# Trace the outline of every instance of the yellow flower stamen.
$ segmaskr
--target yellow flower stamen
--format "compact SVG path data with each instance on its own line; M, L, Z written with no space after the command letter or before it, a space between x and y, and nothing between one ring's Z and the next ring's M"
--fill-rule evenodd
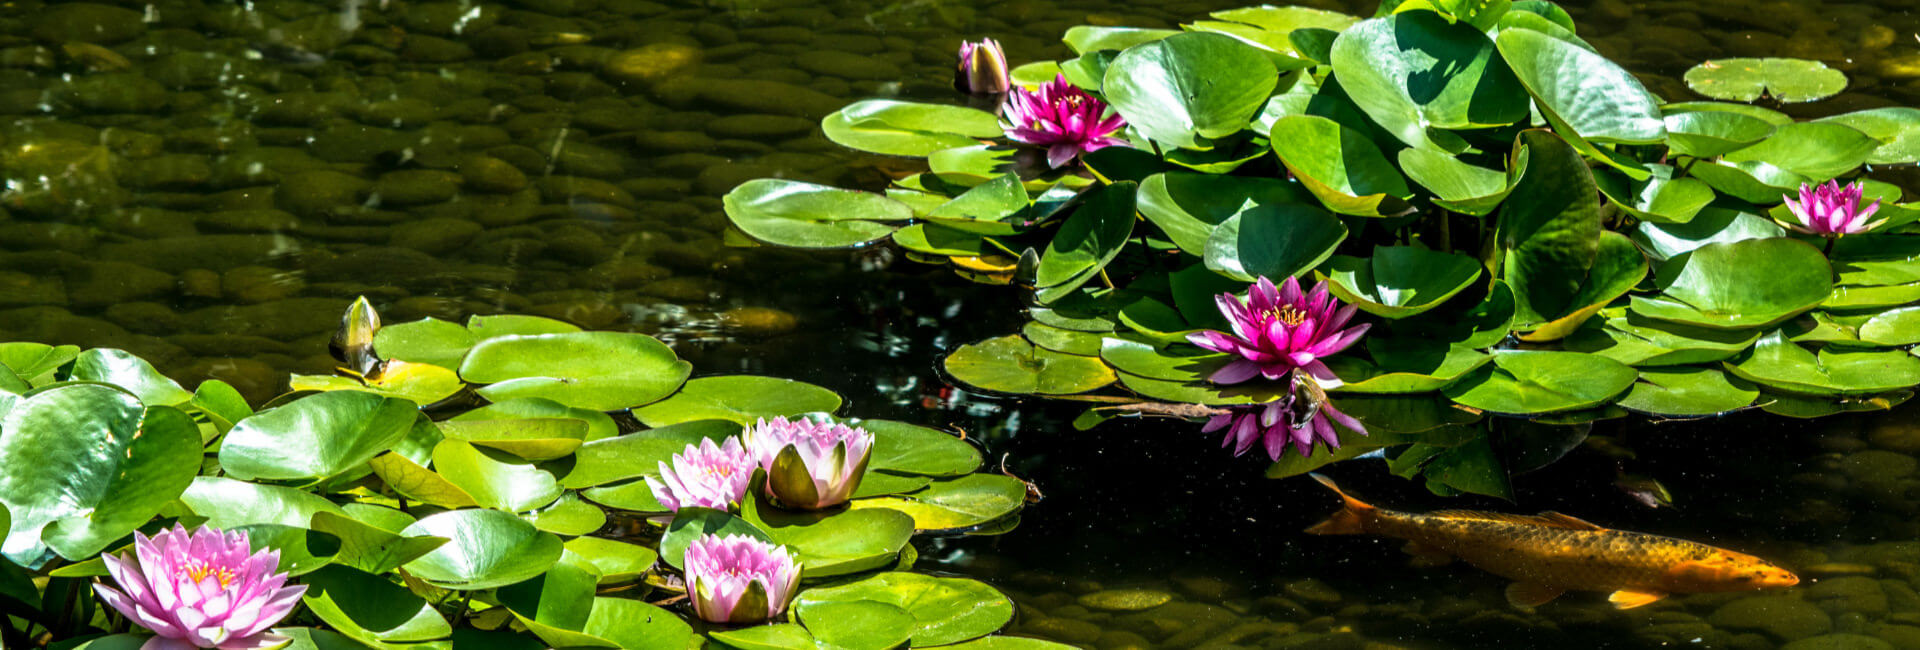
M1265 315L1269 317L1277 320L1289 326L1296 326L1301 324L1306 319L1307 315L1305 311L1291 306L1284 306L1268 310Z
M232 570L226 567L214 566L204 560L192 560L180 568L181 572L194 583L199 583L209 576L215 577L223 589L230 587L236 576Z

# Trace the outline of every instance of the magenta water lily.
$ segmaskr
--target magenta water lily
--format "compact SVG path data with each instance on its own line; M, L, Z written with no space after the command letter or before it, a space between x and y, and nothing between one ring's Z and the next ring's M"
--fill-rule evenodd
M1334 423L1364 436L1368 433L1360 421L1336 409L1331 402L1308 391L1294 391L1273 402L1231 407L1228 411L1212 416L1203 427L1202 432L1226 431L1222 447L1233 447L1235 456L1243 455L1258 442L1272 460L1278 461L1289 445L1302 457L1311 456L1315 442L1323 442L1333 449L1340 448L1340 441Z
M1113 135L1126 126L1126 120L1116 113L1111 113L1107 104L1068 82L1064 75L1058 75L1055 80L1041 85L1036 89L1014 88L1003 110L1007 122L1003 126L1008 137L1014 141L1046 148L1049 166L1056 168L1063 167L1080 155L1110 146L1125 145L1126 141Z
M777 417L758 421L743 434L748 452L767 473L766 492L787 507L810 510L822 509L845 503L858 487L871 455L873 435L861 428L832 422Z
M963 42L960 47L955 82L955 86L960 92L977 95L994 95L1008 92L1012 86L1009 68L1005 54L999 43L990 37L976 42Z
M801 570L795 559L785 548L745 535L718 536L709 534L694 541L686 551L683 562L689 598L700 619L715 623L755 623L773 618L783 613L797 592Z
M104 601L134 623L157 634L143 645L141 650L183 650L189 648L221 648L230 650L273 647L289 640L267 630L291 611L306 590L305 586L286 586L288 575L278 571L279 553L272 549L252 552L246 532L227 532L205 526L191 532L179 525L149 537L135 532L135 551L125 558L107 554L101 556L119 589L96 583L95 590Z
M1865 183L1857 182L1841 187L1835 179L1816 186L1803 183L1799 191L1799 198L1783 197L1794 219L1782 224L1798 232L1830 237L1866 232L1884 223L1887 219L1868 221L1879 209L1881 203L1877 199L1864 208L1860 205L1863 197Z
M1231 325L1234 333L1206 330L1190 334L1187 340L1203 348L1238 356L1208 378L1218 384L1235 384L1259 377L1275 381L1289 376L1296 368L1304 370L1327 388L1338 386L1341 382L1320 359L1344 350L1358 340L1371 326L1363 324L1343 329L1357 311L1354 306L1342 306L1330 294L1323 280L1309 292L1303 292L1297 279L1289 277L1278 287L1265 277L1260 277L1243 300L1231 294L1218 294L1216 304Z
M698 445L689 444L683 452L673 456L671 464L663 462L658 463L659 477L645 477L656 499L673 512L685 507L698 507L726 510L741 499L747 492L756 464L737 438L728 437L723 444L716 445L711 439L702 440Z

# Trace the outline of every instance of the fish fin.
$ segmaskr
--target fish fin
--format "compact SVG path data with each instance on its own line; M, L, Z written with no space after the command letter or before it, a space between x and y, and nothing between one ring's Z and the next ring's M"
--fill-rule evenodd
M1657 601L1666 598L1668 594L1660 592L1629 589L1622 589L1612 593L1609 600L1617 609L1630 609L1640 607Z
M1453 560L1453 556L1445 551L1416 541L1409 541L1402 550L1412 556L1410 565L1419 568L1433 567L1446 565Z
M1306 533L1320 535L1355 534L1364 534L1364 521L1371 516L1376 508L1346 494L1329 478L1316 472L1309 475L1333 491L1343 500L1344 507L1321 522L1306 529Z
M1428 516L1451 519L1463 519L1509 523L1536 526L1581 530L1606 530L1594 524L1558 513L1551 512L1540 515L1527 515L1466 510L1444 510L1428 513Z
M1605 530L1605 528L1576 517L1555 511L1545 511L1538 514L1540 518L1555 522L1569 528L1592 530Z
M1530 609L1554 600L1565 592L1565 588L1534 582L1514 582L1507 587L1505 593L1510 604L1515 607Z

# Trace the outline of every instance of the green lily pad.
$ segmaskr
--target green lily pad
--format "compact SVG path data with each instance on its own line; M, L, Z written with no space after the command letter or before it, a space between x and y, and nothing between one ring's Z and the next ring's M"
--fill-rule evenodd
M1859 328L1859 339L1882 346L1902 346L1920 343L1920 307L1906 307L1886 311L1874 315Z
M1920 160L1920 109L1905 107L1885 107L1852 112L1823 118L1817 121L1841 124L1857 129L1881 143L1866 159L1867 163L1876 165L1909 164Z
M413 402L354 391L339 391L316 394L259 413L238 422L222 442L219 456L222 468L231 476L242 479L302 480L315 481L351 471L401 442L421 416Z
M852 650L883 650L904 645L910 638L915 622L913 615L897 606L875 601L830 601L813 604L803 612L796 612L797 616L822 647Z
M1136 45L1156 41L1182 32L1178 30L1079 25L1069 28L1061 40L1077 54L1083 54L1105 50L1124 50Z
M869 471L884 470L891 472L939 477L950 477L963 475L976 469L983 463L980 450L957 436L942 431L900 422L883 420L847 420L848 424L859 426L875 436L869 460Z
M1491 213L1513 190L1527 166L1527 149L1518 150L1514 165L1504 172L1474 166L1446 153L1430 149L1407 148L1396 154L1401 168L1410 179L1434 193L1434 204L1447 210L1475 216L1484 216Z
M1750 405L1759 395L1759 391L1745 380L1728 376L1718 369L1683 366L1670 368L1643 368L1632 390L1618 402L1621 407L1638 412L1669 417L1707 416L1734 410Z
M1793 194L1801 185L1814 182L1812 178L1792 172L1765 161L1753 161L1735 162L1716 159L1697 161L1688 168L1688 173L1712 186L1715 190L1750 203L1769 204L1779 201L1785 196Z
M894 242L908 251L939 256L979 256L990 252L988 244L982 236L928 223L918 223L897 230L890 236Z
M706 535L745 535L764 541L774 541L767 533L746 519L721 511L696 507L685 507L676 512L659 544L660 558L675 567L684 568L684 554L694 541Z
M292 488L252 483L223 477L197 476L179 499L193 513L207 518L205 525L223 529L229 529L252 524L270 523L298 527L307 527L312 517L322 512L346 516L339 506L318 495Z
M1208 140L1221 138L1244 129L1277 87L1278 71L1266 55L1238 39L1218 34L1194 32L1177 34L1125 49L1108 66L1101 89L1115 110L1127 119L1129 127L1168 147L1205 148Z
M740 184L724 196L724 208L732 223L754 239L776 245L804 248L843 248L857 246L886 236L914 216L911 207L879 194L847 190L816 184L774 179L756 179Z
M384 359L436 365L446 368L458 368L468 350L482 338L467 327L455 323L430 318L384 326L374 334L375 353Z
M54 346L28 342L0 342L0 363L32 386L38 387L52 382L60 368L75 360L81 352L81 347L72 345Z
M838 409L842 403L840 396L829 390L808 383L776 378L741 375L698 378L688 381L679 392L665 400L634 410L634 416L649 427L658 427L698 420L728 420L747 426L762 418L818 412L829 413Z
M969 188L1017 170L1021 165L1016 157L1021 150L1012 146L999 144L977 144L971 146L946 149L934 152L928 156L928 165L933 177L940 182L959 188Z
M1803 242L1784 238L1747 240L1706 245L1665 262L1654 275L1663 295L1651 298L1633 297L1631 311L1653 318L1712 328L1727 329L1759 327L1774 324L1819 305L1832 292L1831 269L1820 251ZM1754 269L1768 269L1767 273L1755 273Z
M1610 203L1644 221L1664 223L1681 223L1689 221L1716 198L1713 188L1704 182L1693 178L1671 179L1673 169L1667 165L1648 165L1650 178L1637 181L1623 174L1609 170L1595 170L1594 181Z
M1271 128L1271 139L1275 152L1291 173L1332 212L1360 216L1386 216L1400 213L1407 209L1406 199L1413 196L1404 178L1374 143L1361 133L1328 118L1310 115L1291 115L1274 122Z
M772 542L792 549L806 577L817 578L854 573L896 564L901 551L914 534L914 520L903 512L881 509L848 510L824 516L819 513L789 513L759 502L758 507L743 514L744 518L765 533Z
M80 353L74 360L69 379L75 381L95 381L118 386L134 394L146 405L176 405L189 401L194 396L177 383L161 374L149 362L122 350L96 347Z
M682 453L688 445L697 445L703 440L723 441L727 437L740 433L743 427L735 422L716 420L700 420L646 430L584 444L576 450L569 470L559 477L562 486L569 489L581 489L648 475L656 475L659 462L669 462L673 455Z
M373 574L381 574L412 561L445 543L447 539L428 536L406 537L347 516L330 512L315 512L310 519L310 525L313 530L329 534L340 540L340 549L334 557L335 564Z
M1629 389L1638 375L1633 368L1604 357L1576 352L1503 350L1493 352L1494 363L1442 391L1447 397L1464 405L1495 413L1526 415L1576 410L1604 404Z
M647 547L614 540L595 537L579 537L568 541L563 545L567 551L576 554L591 563L600 575L599 584L617 584L638 579L650 571L658 558L658 553Z
M885 508L900 511L912 516L915 529L922 531L964 529L989 523L1019 511L1025 500L1026 486L1018 479L996 474L970 474L958 478L938 480L922 491L853 501L849 504L852 509Z
M536 511L521 514L521 518L535 525L536 529L562 536L578 536L592 534L606 525L607 513L599 507L582 499L577 493L563 493L559 499Z
M401 496L419 502L448 509L474 507L479 504L473 496L441 474L399 453L388 453L372 459L368 465L385 483Z
M541 574L559 560L563 547L558 537L540 530L507 512L485 509L448 511L423 518L401 531L404 536L427 535L446 538L449 542L404 566L408 572L438 587L455 590L483 590L513 584Z
M1019 335L1010 335L961 346L943 360L943 367L954 379L976 388L1004 393L1065 395L1086 392L1111 383L1115 380L1114 372L1096 358L1063 354L1039 348Z
M1664 261L1708 244L1727 243L1744 240L1785 237L1785 230L1774 221L1749 212L1710 207L1700 212L1692 221L1684 223L1662 223L1642 222L1634 232L1632 237L1650 257L1657 261Z
M855 149L888 155L925 156L938 150L975 144L982 138L990 138L1003 135L998 119L991 113L960 106L872 99L857 101L833 113L823 120L821 126L825 136L834 142Z
M1422 313L1436 307L1466 288L1479 278L1481 271L1480 262L1470 257L1412 246L1376 246L1369 258L1335 256L1327 266L1330 291L1340 299L1366 312L1388 318L1399 319Z
M1500 53L1535 100L1540 111L1560 134L1598 142L1648 144L1660 142L1667 135L1658 102L1632 74L1600 55L1569 42L1530 29L1506 29L1494 39Z
M1428 129L1470 129L1514 123L1528 118L1528 103L1524 88L1481 30L1431 12L1409 12L1363 21L1343 31L1331 47L1331 57L1342 85L1367 115L1410 147L1431 147Z
M542 507L559 498L562 489L553 475L526 462L502 452L485 450L463 441L450 439L441 441L433 450L434 469L449 481L470 495L479 506L511 512L524 512Z
M1683 77L1689 88L1705 96L1716 99L1750 102L1768 94L1782 103L1809 102L1833 96L1846 88L1847 79L1844 73L1829 68L1821 61L1787 58L1727 58L1707 61L1690 68Z
M1374 359L1371 363L1351 355L1340 355L1324 359L1329 368L1345 383L1336 390L1341 392L1387 394L1431 392L1441 390L1490 361L1492 357L1473 348L1458 344L1451 345L1423 339L1392 339L1378 338L1368 340L1368 347Z
M886 572L848 583L809 589L801 593L794 603L794 608L803 620L811 618L810 610L824 603L877 602L895 606L909 613L913 618L911 642L915 647L952 644L992 633L1010 622L1013 614L1013 603L1005 596L984 583L964 578L938 577L906 572Z
M1701 158L1713 158L1758 143L1774 132L1776 125L1764 119L1745 114L1723 111L1701 111L1671 112L1670 107L1663 118L1668 132L1668 146L1673 153Z
M924 216L929 222L973 234L998 236L1017 234L1022 226L1016 218L1023 215L1031 204L1025 187L1017 173L1006 173L973 187L928 211Z
M523 459L536 461L560 458L571 454L582 444L590 426L586 421L572 418L521 418L497 420L450 420L437 425L445 437L512 454Z
M1047 246L1037 268L1035 282L1040 300L1049 303L1072 292L1099 274L1124 248L1136 222L1134 207L1137 185L1131 182L1121 182L1088 191L1081 205L1066 219Z
M1021 334L1038 347L1060 353L1084 356L1097 356L1104 336L1100 333L1081 332L1059 328L1034 321L1030 321L1022 327Z
M607 332L583 332L579 333L506 336L487 339L474 347L461 365L460 376L467 380L488 385L477 389L482 396L494 401L530 397L547 398L571 407L608 411L647 404L669 395L683 384L691 370L691 364L677 359L672 350L652 337L639 334Z
M1137 207L1141 215L1165 232L1168 238L1183 250L1197 256L1205 254L1207 242L1218 225L1250 206L1310 202L1312 195L1295 184L1278 179L1181 172L1167 172L1146 177L1138 189Z
M455 422L520 419L538 419L563 418L580 420L587 423L587 430L582 440L588 442L610 438L618 434L618 427L606 413L594 410L569 407L548 399L536 398L518 398L493 403L463 413L449 420Z
M1818 181L1825 180L1852 170L1862 164L1883 143L1856 129L1839 123L1825 122L1801 122L1780 126L1768 137L1753 145L1723 154L1722 160L1735 163L1748 162L1764 162L1780 169Z
M1717 330L1652 319L1627 313L1610 315L1603 325L1584 327L1566 340L1565 347L1571 351L1592 353L1634 366L1669 366L1720 361L1745 350L1760 337L1759 330Z
M426 600L383 577L342 566L333 566L307 576L301 581L309 587L302 600L309 610L334 629L351 638L367 644L425 641L445 638L452 634L452 627Z
M448 398L466 386L452 369L436 365L393 360L387 362L377 376L362 378L328 375L292 375L289 380L290 389L296 391L331 391L346 390L359 391L411 401L419 405L429 405Z
M1229 217L1215 228L1205 247L1204 262L1208 268L1228 277L1247 282L1263 277L1277 279L1295 276L1315 267L1328 258L1348 234L1346 226L1335 216L1306 204L1288 203L1250 207Z
M1907 305L1920 300L1920 283L1915 284L1884 286L1846 286L1834 288L1832 294L1820 305L1826 309L1837 310L1873 309Z
M1817 354L1787 339L1777 330L1766 335L1746 354L1729 363L1728 368L1735 376L1787 392L1809 395L1861 394L1893 391L1920 384L1920 359L1902 351L1870 351L1850 350L1829 346Z
M614 597L592 597L588 617L577 629L556 627L516 615L517 619L550 647L569 648L604 648L624 650L683 650L692 646L695 637L690 625L680 617L669 611L641 601Z

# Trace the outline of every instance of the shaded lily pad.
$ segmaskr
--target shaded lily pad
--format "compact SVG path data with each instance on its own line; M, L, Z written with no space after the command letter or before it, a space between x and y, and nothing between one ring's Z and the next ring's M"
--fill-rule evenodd
M1407 148L1396 154L1401 168L1409 178L1434 193L1433 204L1452 211L1477 216L1487 216L1511 193L1527 166L1527 150L1518 151L1515 163L1505 172L1474 166L1446 153L1430 149Z
M955 379L973 387L997 392L1021 394L1071 394L1085 392L1107 385L1115 380L1112 370L1096 358L1064 354L1036 347L1020 335L1010 335L961 346L943 360L943 367Z
M1605 357L1575 352L1503 350L1493 352L1494 363L1442 391L1446 396L1464 405L1492 412L1523 415L1575 410L1603 404L1629 389L1639 374L1630 367Z
M1419 314L1438 306L1473 283L1481 274L1480 262L1470 257L1412 246L1376 246L1369 258L1335 256L1327 266L1330 291L1342 300L1366 312L1388 318L1403 318Z
M804 382L768 377L739 375L697 378L689 381L670 398L632 411L636 417L647 426L658 427L698 420L727 420L746 425L763 418L818 412L829 413L838 409L842 403L840 396L829 390Z
M1818 249L1798 240L1779 238L1746 240L1702 246L1664 263L1653 278L1663 294L1652 298L1633 297L1631 310L1644 316L1711 328L1728 329L1758 327L1777 323L1819 305L1832 292L1831 269ZM1766 273L1755 274L1753 269L1769 269Z
M1829 68L1821 61L1787 58L1729 58L1706 61L1691 68L1682 77L1690 89L1710 98L1747 102L1769 95L1784 103L1808 102L1836 95L1846 87L1847 79L1844 73Z
M911 641L914 646L946 645L993 633L1011 621L1014 606L1007 597L986 584L965 578L939 577L903 572L886 572L848 583L809 589L799 595L793 606L803 619L809 618L809 610L823 603L868 601L890 604L908 612L913 618Z
M1295 276L1319 266L1348 235L1347 227L1336 217L1310 205L1289 203L1250 207L1229 217L1215 228L1206 245L1204 259L1207 268L1234 279L1250 282L1262 276L1274 279Z
M1673 417L1706 416L1725 412L1751 405L1760 392L1750 383L1737 377L1730 377L1718 369L1683 366L1670 368L1644 368L1630 392L1617 403L1622 407L1638 412Z
M1124 248L1137 220L1134 209L1137 185L1131 182L1121 182L1088 191L1083 202L1065 221L1048 244L1036 270L1035 286L1039 288L1038 296L1042 302L1050 302L1068 294L1098 275Z
M1413 195L1405 179L1374 143L1363 134L1328 118L1310 115L1291 115L1276 121L1271 127L1271 138L1275 152L1291 173L1329 209L1337 213L1359 216L1388 216L1407 210L1406 199Z
M477 383L490 384L477 390L481 395L495 401L530 397L547 398L568 406L606 411L647 404L673 393L689 376L692 364L677 359L672 350L652 337L639 334L607 332L584 332L578 333L509 336L488 339L475 346L459 368L461 377Z
M1296 184L1277 179L1180 172L1166 172L1147 177L1139 186L1137 204L1140 214L1157 226L1181 249L1197 256L1204 254L1209 239L1218 225L1254 205L1309 202L1312 196Z
M1430 147L1429 129L1468 129L1504 125L1523 120L1529 115L1525 90L1480 29L1431 12L1406 12L1360 22L1341 33L1329 51L1340 80L1358 106L1377 123L1412 148Z
M1650 177L1644 180L1636 181L1623 174L1609 170L1597 170L1594 176L1598 187L1613 205L1645 221L1665 223L1689 222L1704 208L1716 198L1714 190L1704 182L1693 178L1672 179L1673 168L1665 165L1648 165Z

